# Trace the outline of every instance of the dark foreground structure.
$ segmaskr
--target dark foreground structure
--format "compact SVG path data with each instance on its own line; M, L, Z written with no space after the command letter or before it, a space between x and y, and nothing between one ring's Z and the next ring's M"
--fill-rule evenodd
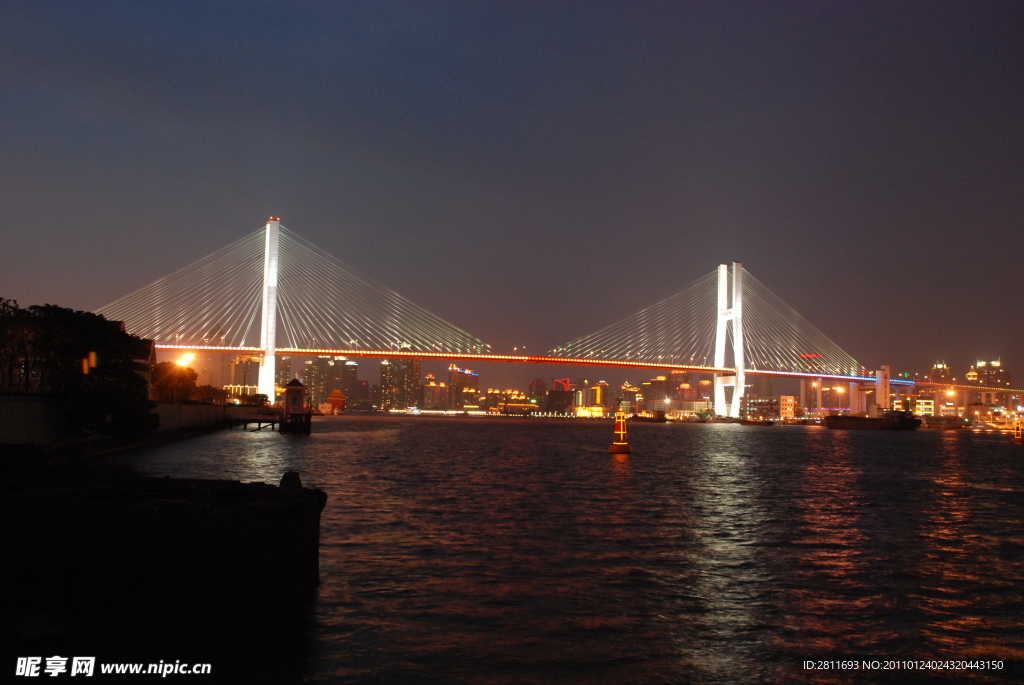
M285 597L307 595L317 586L320 514L327 499L322 490L303 487L296 472L288 472L279 486L235 481L132 477L126 476L37 487L21 487L0 492L0 542L7 558L0 572L0 610L21 626L37 615L79 616L137 611L158 605L162 611L217 611L275 603Z

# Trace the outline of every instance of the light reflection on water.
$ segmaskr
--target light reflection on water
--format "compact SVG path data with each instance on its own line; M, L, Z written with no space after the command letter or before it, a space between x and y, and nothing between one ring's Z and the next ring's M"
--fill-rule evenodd
M471 419L329 417L316 421L312 437L230 431L146 450L127 459L145 473L277 482L287 469L330 494L322 519L321 586L308 639L313 656L292 680L363 682L789 682L807 677L798 665L803 659L852 657L1024 659L1024 569L1022 453L1004 437L957 432L903 433L830 431L814 427L745 427L727 424L633 426L633 455L608 455L611 427L606 423ZM986 674L958 674L959 680L991 681ZM843 675L814 675L822 682L843 682Z

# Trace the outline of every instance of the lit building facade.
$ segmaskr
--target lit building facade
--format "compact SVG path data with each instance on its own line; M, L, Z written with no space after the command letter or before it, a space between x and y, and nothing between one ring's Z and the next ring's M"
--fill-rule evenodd
M983 361L979 360L975 366L977 377L977 381L980 385L992 387L1004 386L1009 387L1010 383L1010 377L1009 372L1001 365L1001 360L991 361Z
M446 410L449 404L448 397L448 388L446 384L442 382L438 383L432 373L426 375L422 388L422 409L431 410Z
M382 410L397 409L404 409L420 405L419 393L420 360L411 358L392 359L381 361L380 406Z
M451 363L449 367L448 392L448 399L449 409L462 409L468 406L477 406L479 390L479 375L468 369L462 369Z

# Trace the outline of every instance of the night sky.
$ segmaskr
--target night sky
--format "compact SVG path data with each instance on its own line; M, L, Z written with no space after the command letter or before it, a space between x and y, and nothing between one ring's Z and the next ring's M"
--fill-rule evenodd
M945 359L959 376L978 358L1003 358L1018 388L1024 380L1022 252L1024 217L1024 3L1016 2L495 2L363 3L41 2L0 2L0 297L93 310L259 228L269 215L357 269L503 351L542 352L649 306L727 261L736 260L868 368L922 371ZM487 371L482 383L524 381L548 370L513 366Z

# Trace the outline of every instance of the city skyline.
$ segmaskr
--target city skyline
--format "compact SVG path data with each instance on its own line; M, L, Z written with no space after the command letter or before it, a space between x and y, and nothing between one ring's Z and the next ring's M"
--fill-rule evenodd
M1 79L8 96L0 107L8 162L0 184L6 248L0 258L0 291L26 305L47 302L89 311L253 230L272 214L384 284L504 350L542 351L647 307L721 261L741 260L797 311L867 366L924 371L934 360L1004 359L1020 379L1022 324L1004 305L1022 300L1019 230L1024 209L1021 129L1022 9L1013 3L945 7L775 4L770 8L683 5L639 12L619 3L550 6L315 9L288 4L249 12L228 3L190 13L160 3L82 8L35 3L14 5L5 15Z

